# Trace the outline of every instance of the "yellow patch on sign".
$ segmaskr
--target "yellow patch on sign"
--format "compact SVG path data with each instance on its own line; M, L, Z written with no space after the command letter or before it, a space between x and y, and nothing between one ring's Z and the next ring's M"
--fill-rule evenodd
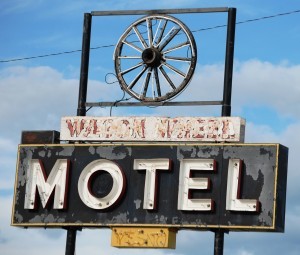
M113 227L112 230L111 246L119 248L164 248L175 249L176 245L176 235L177 231L173 229L169 228L164 228L142 227Z

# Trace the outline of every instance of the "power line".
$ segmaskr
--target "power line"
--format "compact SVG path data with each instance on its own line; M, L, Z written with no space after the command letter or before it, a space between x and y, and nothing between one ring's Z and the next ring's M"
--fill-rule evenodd
M47 57L61 55L74 53L83 51L81 50L78 49L78 50L67 51L55 53L48 54L35 56L20 58L5 60L0 60L0 63L11 62L26 60L38 58L42 58ZM103 46L93 47L89 48L92 50L103 48L116 46L114 45L107 45Z
M253 22L259 21L267 19L276 18L281 16L285 16L297 13L300 13L300 10L294 10L289 12L281 13L273 15L261 17L260 18L250 19L242 21L236 22L236 25L238 25ZM194 32L192 33L199 32L209 30L220 28L226 27L228 25L219 25L215 26L191 31Z
M20 58L10 59L4 60L0 60L0 63L4 63L20 61L34 59L38 58L42 58L67 54L70 54L83 51L80 49L76 50L66 51L55 53L53 53L35 56ZM267 19L278 18L276 17L291 15L291 14L300 13L300 10L296 10L288 12L282 13L281 13L273 15L261 17L260 18L250 19L242 21L236 22L236 25L242 24L259 21ZM203 31L211 30L225 27L228 25L216 25L218 26L209 27L195 30L191 31L191 32L195 33ZM93 50L105 48L114 47L115 45L116 44L113 44L109 45L105 45L94 47L89 48Z

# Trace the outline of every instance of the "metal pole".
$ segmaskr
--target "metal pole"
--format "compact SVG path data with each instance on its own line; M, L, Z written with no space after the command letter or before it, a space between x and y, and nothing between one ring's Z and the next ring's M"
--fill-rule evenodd
M89 13L85 13L84 16L83 34L82 45L81 66L80 78L78 103L77 116L85 116L86 114L86 104L85 106L87 94L88 76L89 63L90 47L91 31L91 27L92 15Z
M215 231L215 235L214 248L214 255L223 255L224 241L224 231L220 229L219 229Z
M73 228L68 228L67 231L66 248L65 255L74 255L75 253L76 237L76 232L77 230Z
M223 97L222 116L230 116L231 114L231 105L232 83L233 68L234 50L235 31L236 17L236 8L229 8L228 13L227 35L226 48L225 63L224 84Z
M83 35L82 44L81 67L80 78L78 103L77 116L86 116L86 103L87 91L88 77L89 61L90 47L91 29L91 25L92 15L89 13L84 13ZM71 227L67 228L67 232L66 245L65 255L74 255L75 253L76 239L77 229Z
M236 8L229 8L228 13L227 33L226 48L225 62L224 81L223 99L222 110L222 116L231 116L231 106L232 84L233 69L234 49L235 34L236 16ZM225 231L221 229L215 230L214 251L214 255L223 255L224 245L224 235Z

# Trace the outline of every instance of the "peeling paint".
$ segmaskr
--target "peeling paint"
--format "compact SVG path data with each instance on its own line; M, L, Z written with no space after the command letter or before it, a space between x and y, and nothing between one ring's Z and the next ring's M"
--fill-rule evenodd
M197 157L202 158L209 158L213 156L216 156L220 154L220 149L222 148L218 147L213 147L209 148L206 148L198 151L200 152L197 153Z
M50 158L52 153L51 150L48 150L47 157Z
M113 147L99 147L96 149L96 153L102 158L108 159L110 160L123 159L128 156L131 156L131 148L127 147L123 147L118 149L116 149Z
M174 224L174 225L179 223L180 222L178 217L172 217L172 224Z
M31 223L35 223L44 222L45 224L50 223L64 223L65 221L65 219L61 217L56 217L52 214L40 214L42 215L37 215L33 218L28 221Z
M18 211L16 211L14 216L16 220L16 222L21 223L23 222L23 216L21 214L20 215Z
M96 151L95 147L91 146L90 146L88 151L90 151L88 152L93 155L97 152Z
M168 219L168 217L166 217L163 215L161 215L159 219L160 224L166 224Z
M123 213L120 213L116 216L114 216L111 222L114 223L122 223L120 224L124 223L122 224L128 223L128 219L127 217L129 213L127 212Z
M26 178L27 178L26 174L30 159L31 161L33 154L34 150L35 152L36 147L29 147L31 148L25 147L27 148L20 148L20 152L22 153L22 151L24 156L25 156L22 162L23 163L19 162L19 170L17 174L18 174L18 178L17 187L23 187L26 183Z
M138 199L136 200L134 200L134 204L135 202L136 209L140 209L141 205L141 203L142 201Z
M40 157L45 157L46 156L46 152L44 151L40 151L39 154Z
M73 152L74 154L75 146L65 146L67 147L63 147L63 149L59 152L58 153L59 156L72 156Z

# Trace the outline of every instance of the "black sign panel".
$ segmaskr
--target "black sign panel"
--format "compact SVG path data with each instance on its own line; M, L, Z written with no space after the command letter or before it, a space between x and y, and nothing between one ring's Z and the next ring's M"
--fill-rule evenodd
M12 219L12 226L28 226L55 227L70 226L91 227L124 226L160 226L182 228L198 228L202 229L221 228L233 230L284 231L285 205L288 149L280 144L203 144L182 145L170 144L139 144L101 145L97 144L71 145L20 145L19 148Z

